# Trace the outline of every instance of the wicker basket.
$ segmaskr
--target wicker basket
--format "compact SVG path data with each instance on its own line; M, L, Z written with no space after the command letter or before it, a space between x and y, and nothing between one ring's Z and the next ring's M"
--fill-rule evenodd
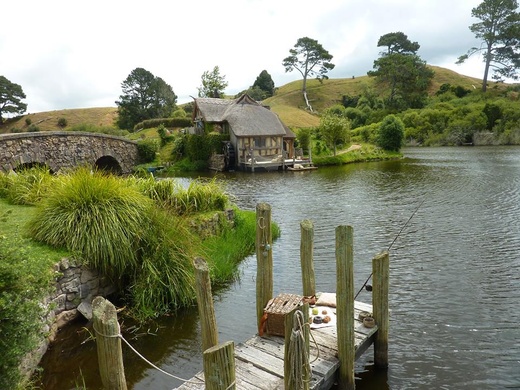
M267 313L266 331L268 334L280 336L285 336L285 315L291 313L296 308L302 305L303 296L299 295L283 293L270 300L264 309L264 313Z

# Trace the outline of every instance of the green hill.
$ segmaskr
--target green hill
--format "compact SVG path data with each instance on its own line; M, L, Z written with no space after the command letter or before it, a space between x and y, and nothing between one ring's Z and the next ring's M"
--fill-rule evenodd
M59 118L65 118L67 122L67 127L83 124L99 126L113 126L117 117L117 107L106 107L104 108L89 108L60 110L28 114L8 121L0 126L0 133L20 132L28 131L29 124L34 124L42 131L60 130L58 123ZM275 96L265 100L265 104L271 107L272 111L278 114L282 121L291 128L299 128L317 126L319 122L319 116L306 110L301 90L303 80L298 80L282 86L278 88ZM314 111L318 113L328 107L341 102L344 95L356 96L362 94L365 89L374 87L374 80L366 75L361 77L340 79L331 79L325 80L321 83L315 79L307 80L307 90L309 99ZM481 80L459 74L448 69L432 66L435 72L434 79L429 93L434 94L442 84L447 83L456 86L461 86L468 89L480 89Z
M344 95L356 96L361 94L368 88L374 88L374 79L367 76L353 78L343 79L333 79L323 80L322 84L317 79L307 80L307 91L310 103L316 113L328 107L341 102ZM265 104L270 106L273 111L277 113L283 122L290 127L304 127L315 126L319 124L319 117L304 109L305 103L301 91L303 81L299 80L287 84L279 88L274 96L264 101ZM481 83L480 79L465 76L444 68L432 66L430 67L436 72L429 93L433 95L442 84L448 83L455 86L461 86L468 89L480 89Z

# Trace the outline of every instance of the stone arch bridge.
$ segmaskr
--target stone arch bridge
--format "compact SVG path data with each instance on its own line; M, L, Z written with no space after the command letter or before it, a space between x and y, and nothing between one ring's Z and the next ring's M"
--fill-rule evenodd
M57 172L61 169L85 165L119 174L127 174L132 172L132 168L139 162L137 143L124 138L103 134L79 132L51 131L45 132L6 134L0 135L0 170L7 172L37 165L45 165L53 172Z

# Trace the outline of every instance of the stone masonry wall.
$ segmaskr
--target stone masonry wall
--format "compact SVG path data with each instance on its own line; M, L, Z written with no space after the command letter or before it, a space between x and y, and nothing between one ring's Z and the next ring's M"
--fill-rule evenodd
M94 165L99 158L108 156L113 158L120 164L123 174L130 173L139 160L136 142L122 138L103 134L76 132L64 132L48 132L24 133L0 135L0 170L7 172L14 169L20 164L35 163L47 164L55 173L63 168L72 168L83 164Z
M116 291L108 279L100 276L98 272L90 269L85 266L77 264L72 260L64 257L55 267L55 271L60 275L57 279L55 291L42 304L48 313L42 319L43 327L42 331L43 337L38 348L27 356L21 366L21 371L29 377L45 353L50 343L54 341L59 330L64 326L81 315L90 320L92 315L91 304L93 299L99 295L106 297Z

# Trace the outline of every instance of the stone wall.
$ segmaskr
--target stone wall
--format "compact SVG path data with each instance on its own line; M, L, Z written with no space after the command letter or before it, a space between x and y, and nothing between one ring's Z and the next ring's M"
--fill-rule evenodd
M210 157L209 162L209 169L214 170L221 172L225 170L226 167L225 162L225 156L222 154L214 154Z
M56 281L55 291L42 303L47 314L42 319L43 327L42 331L43 337L38 347L25 358L21 366L21 370L25 375L30 376L34 369L39 363L50 343L54 341L59 330L64 326L81 315L90 320L92 315L91 304L93 299L99 295L106 297L116 291L114 287L107 278L100 276L98 272L76 263L72 259L65 258L55 265L55 270L59 276Z
M38 163L47 165L52 171L56 172L63 168L70 168L85 164L92 166L104 159L111 159L119 165L123 174L131 173L132 169L139 161L137 143L123 138L102 134L78 132L64 132L44 132L9 134L0 135L0 169L7 172L22 164Z

